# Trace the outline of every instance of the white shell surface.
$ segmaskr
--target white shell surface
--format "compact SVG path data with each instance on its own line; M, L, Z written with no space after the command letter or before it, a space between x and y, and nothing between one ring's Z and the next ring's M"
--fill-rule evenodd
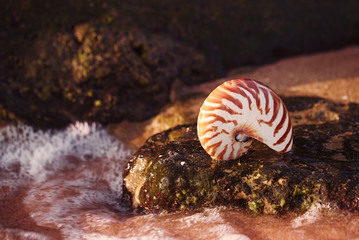
M217 160L226 160L235 159L246 153L252 142L252 139L242 142L237 140L245 136L259 140L278 152L286 152L292 149L293 142L291 121L287 110L283 102L275 92L265 85L257 81L249 79L238 79L225 82L216 88L206 99L201 107L198 119L197 126L198 136L202 146L211 157Z

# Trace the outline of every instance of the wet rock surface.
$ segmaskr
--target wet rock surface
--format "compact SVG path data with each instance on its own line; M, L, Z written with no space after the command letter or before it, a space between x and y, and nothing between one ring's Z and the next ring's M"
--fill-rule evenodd
M258 141L254 142L248 154L237 160L220 162L212 160L208 154L203 150L198 140L195 125L182 125L152 136L131 158L126 174L125 186L131 199L133 207L148 212L199 209L204 207L221 206L241 207L256 212L271 214L278 214L290 211L306 211L313 203L322 202L328 202L340 208L355 211L359 211L359 185L359 105L352 103L347 104L334 102L320 98L298 97L288 97L283 99L291 113L294 127L294 143L295 147L292 152L284 154L277 153Z

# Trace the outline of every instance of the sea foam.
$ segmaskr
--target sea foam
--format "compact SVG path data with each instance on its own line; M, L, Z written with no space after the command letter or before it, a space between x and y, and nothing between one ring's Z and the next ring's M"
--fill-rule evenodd
M67 156L71 156L82 162L90 161L97 158L112 160L118 159L123 162L130 154L119 140L107 133L106 129L96 123L76 122L63 130L51 131L34 130L32 127L25 125L17 125L19 126L9 125L0 130L0 168L12 173L16 172L20 178L32 179L38 183L44 181L50 176L55 174L62 169L70 169L76 167ZM19 171L12 171L18 166Z

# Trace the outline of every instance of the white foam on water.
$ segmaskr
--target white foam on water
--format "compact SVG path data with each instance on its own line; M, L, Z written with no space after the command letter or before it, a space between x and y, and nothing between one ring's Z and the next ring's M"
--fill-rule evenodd
M291 224L292 228L298 228L305 225L312 224L319 220L322 216L322 215L323 210L330 210L331 208L329 204L322 203L318 203L313 205L312 205L309 210L302 215L295 218L291 221Z
M119 199L122 195L123 171L131 152L125 149L123 144L116 138L108 134L105 128L97 124L83 123L78 122L63 130L51 131L34 130L31 126L21 125L8 125L0 130L0 187L15 188L20 185L30 187L24 200L24 204L30 215L38 225L60 229L64 235L70 239L81 239L82 232L79 225L81 214L89 209L112 209L107 212L125 210L119 204Z
M122 240L120 239L127 240L154 240L158 239L169 240L179 240L176 238L169 237L167 236L162 236L155 234L144 235L140 236L132 237L124 237L112 236L100 234L85 234L81 236L81 239L88 240Z
M179 220L183 225L183 229L190 228L195 225L201 225L205 224L209 225L207 232L210 235L215 237L215 239L228 240L226 239L243 240L249 240L250 238L245 235L238 232L229 224L223 219L221 211L224 210L220 207L216 207L218 208L206 209L202 212L191 215L183 218Z
M0 238L3 239L14 239L33 240L50 240L50 238L44 235L34 232L30 231L26 231L17 229L1 229L0 227Z
M194 215L187 216L180 219L180 221L189 227L193 225L194 224L196 224L204 222L214 222L218 223L223 222L220 211L220 208L215 208L211 209L206 209L202 212L193 214Z
M225 224L221 224L217 226L210 229L209 228L209 233L211 233L216 236L216 239L221 240L250 240L250 238L243 234L237 232L229 225Z
M166 239L170 240L187 239L218 239L225 240L229 239L240 240L249 240L250 238L234 229L222 216L222 208L216 208L212 209L205 209L204 211L185 216L181 213L173 213L151 214L135 216L131 218L120 220L116 219L107 213L106 212L102 213L95 212L88 215L88 228L98 227L105 232L107 227L112 230L116 229L116 231L112 231L111 235L101 234L94 232L89 232L84 229L81 233L78 231L73 233L71 236L81 236L82 239L107 239L111 240L116 239L126 239L130 240L135 239ZM100 227L98 226L108 226L106 227Z
M96 123L76 122L64 130L60 131L35 131L32 127L25 125L14 126L10 125L0 129L0 169L9 170L7 171L15 175L14 166L19 165L20 169L17 177L33 180L38 183L44 181L49 177L64 169L70 169L76 167L65 157L72 156L83 162L89 161L98 158L109 160L119 160L123 162L128 158L130 152L126 150L121 142L107 133L105 129ZM117 190L118 185L117 182L110 181L112 189Z

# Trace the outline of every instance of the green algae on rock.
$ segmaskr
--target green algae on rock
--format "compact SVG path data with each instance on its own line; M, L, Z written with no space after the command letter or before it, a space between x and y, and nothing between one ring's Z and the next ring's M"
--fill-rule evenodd
M97 22L93 23L89 22L75 26L73 32L66 31L54 34L45 32L36 38L32 47L28 50L21 68L0 85L0 101L5 109L13 112L16 117L30 124L40 127L61 127L78 120L96 121L104 124L118 122L122 120L139 121L147 119L153 116L169 101L171 85L175 80L188 85L202 82L211 76L213 72L208 59L194 48L166 36L147 32L136 28L126 29L121 29Z
M359 178L359 144L359 134L357 130L359 126L359 106L355 104L349 104L346 109L343 105L332 104L322 99L317 100L330 105L332 112L337 112L340 117L338 121L332 120L318 124L302 124L294 127L294 138L295 148L293 152L285 154L277 153L258 141L254 142L248 154L237 160L229 161L214 161L202 148L198 140L195 125L185 125L176 127L153 136L131 158L125 179L125 185L132 197L132 204L134 208L142 209L146 212L183 210L217 206L225 206L245 208L255 212L271 214L283 213L289 211L305 211L314 203L324 201L329 202L341 208L352 210L359 210L359 190L356 186ZM310 102L311 98L291 98L284 100L293 104L303 104ZM309 108L317 109L312 105L293 112L300 116L300 110L307 114Z

